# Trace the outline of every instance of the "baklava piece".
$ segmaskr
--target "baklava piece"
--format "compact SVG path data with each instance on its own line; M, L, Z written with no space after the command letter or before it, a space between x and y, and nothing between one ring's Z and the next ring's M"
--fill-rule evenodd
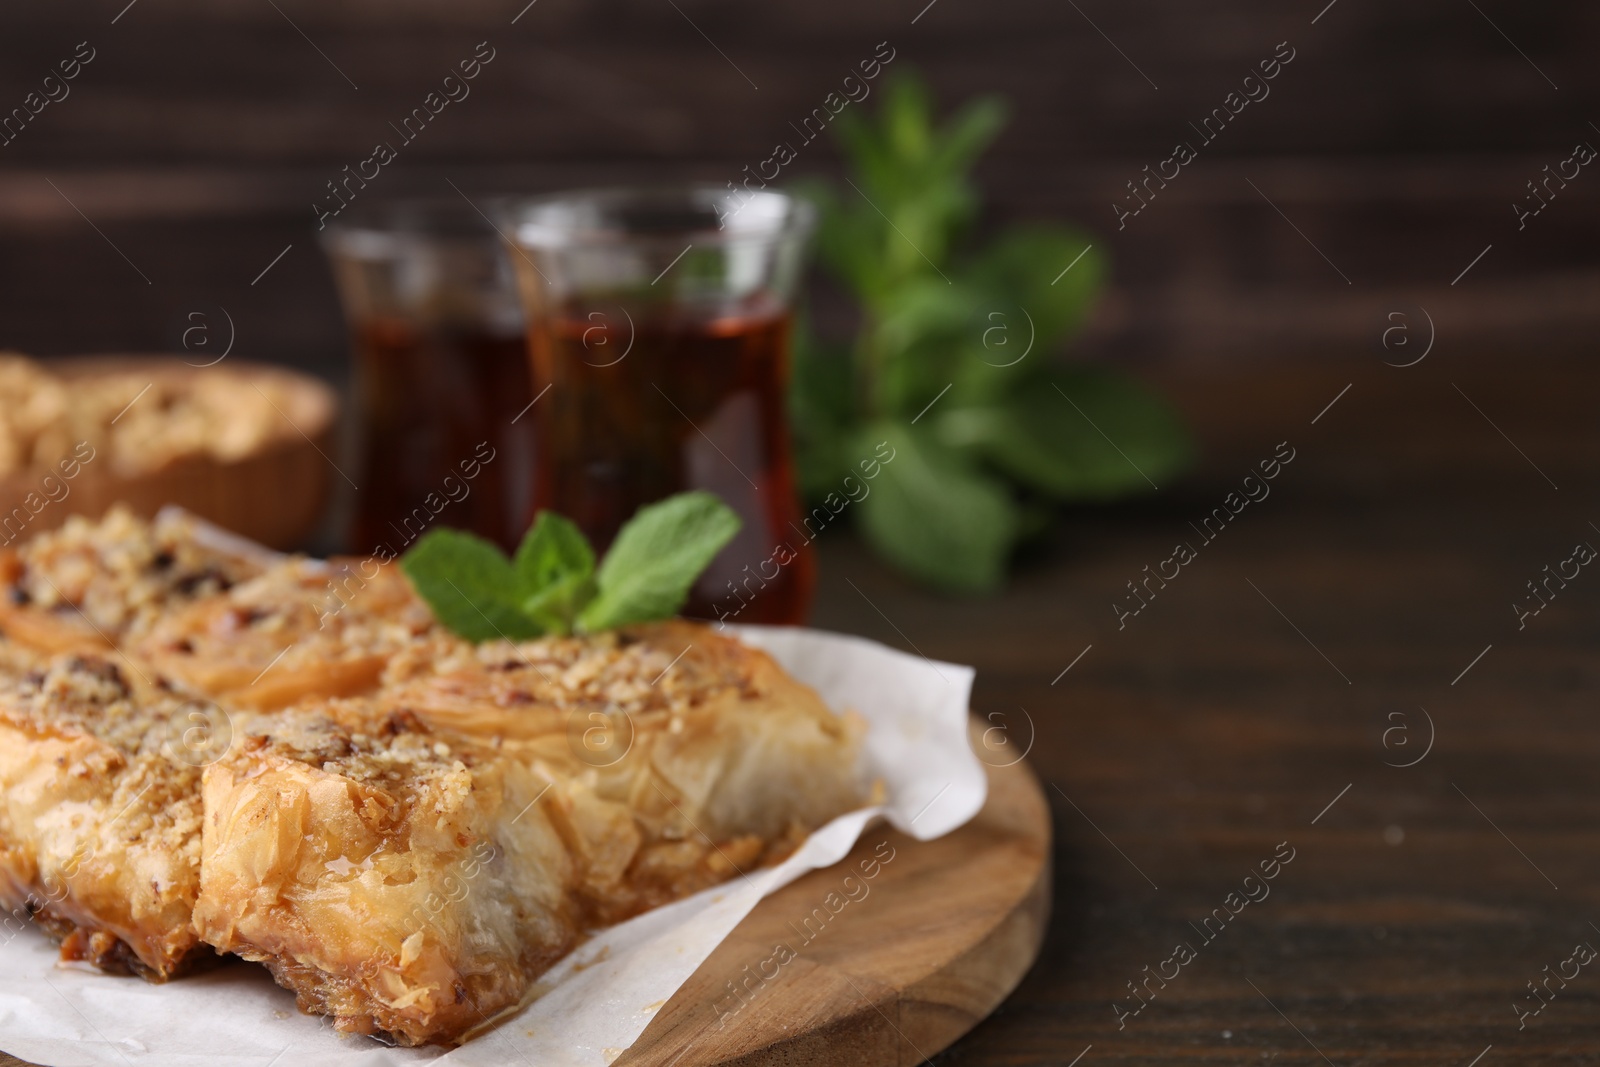
M170 613L134 643L131 650L163 672L215 698L238 706L264 710L281 708L305 699L355 696L374 688L391 656L433 627L432 615L394 565L379 567L374 560L326 562L291 558L250 580Z
M217 949L264 963L306 1012L332 1015L341 1030L378 1035L409 1045L453 1039L521 1002L535 978L576 944L580 930L567 890L572 862L542 798L551 781L536 768L469 743L448 743L399 716L357 730L361 715L285 712L261 735L240 738L231 755L206 769L202 888L194 926Z
M227 746L228 723L218 708L190 703L127 673L128 666L104 655L73 653L26 671L11 670L0 683L0 899L13 922L31 918L62 942L63 958L87 960L104 970L164 981L209 952L194 933L190 913L199 891L201 827L200 765Z
M11 639L47 653L114 647L149 628L158 618L178 605L225 591L262 571L261 562L208 543L188 517L174 514L149 523L119 505L97 522L73 515L60 529L40 534L18 548L0 550L0 630Z
M555 792L570 809L568 839L575 851L585 912L598 925L617 921L787 855L811 830L866 802L859 757L864 724L857 715L835 715L811 688L797 681L766 654L701 624L677 619L588 636L472 645L442 637L418 644L392 661L376 701L385 709L406 711L445 733L502 743L503 752L552 770L564 787Z

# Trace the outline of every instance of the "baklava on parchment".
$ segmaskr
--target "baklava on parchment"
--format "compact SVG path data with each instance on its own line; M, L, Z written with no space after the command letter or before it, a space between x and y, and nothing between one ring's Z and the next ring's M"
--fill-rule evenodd
M99 523L74 522L0 558L7 593L0 617L0 811L0 901L63 938L65 954L163 981L214 949L264 963L306 1011L333 1015L339 1028L415 1044L460 1042L536 996L540 975L593 931L783 858L817 827L865 802L859 770L863 722L834 713L767 655L698 623L639 623L582 636L472 643L444 631L397 567L249 557L197 536L183 519L148 524L116 511Z
M331 702L278 719L270 735L238 741L229 756L206 770L203 884L195 925L216 948L264 962L307 1010L333 1014L342 1029L386 1033L406 1044L455 1041L529 999L539 975L591 931L780 859L817 827L864 802L858 775L860 722L831 712L813 691L788 677L768 656L699 625L674 621L583 637L475 646L436 635L391 662L388 683L369 699Z
M738 869L778 859L812 829L862 803L858 748L864 726L857 716L834 714L811 688L790 677L770 656L700 623L678 620L630 626L589 636L472 645L443 637L414 646L391 662L378 698L386 706L406 709L439 730L500 742L505 753L554 769L564 780L582 782L598 806L615 805L634 826L595 835L592 846L614 857L595 866L581 890L604 921L613 921L713 884Z
M568 891L573 860L541 797L552 783L538 768L479 746L447 742L399 716L361 724L367 709L347 706L277 716L268 731L238 737L231 755L205 770L205 829L195 929L215 948L264 963L307 1012L332 1015L341 1030L384 1035L408 1045L456 1038L522 1000L538 975L576 944L582 929Z
M63 957L87 960L104 970L166 980L209 952L191 924L191 910L199 891L201 827L200 765L226 743L226 724L216 720L217 710L160 689L128 665L102 653L70 653L25 669L11 656L0 682L0 902L11 916L28 916L61 941Z

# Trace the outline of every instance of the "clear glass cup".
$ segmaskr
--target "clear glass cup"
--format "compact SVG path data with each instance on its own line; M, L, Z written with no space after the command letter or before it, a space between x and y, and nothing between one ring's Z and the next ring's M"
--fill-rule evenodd
M470 530L511 550L531 520L534 431L528 408L532 398L523 317L504 243L492 223L470 204L460 200L396 201L344 212L325 232L323 243L332 263L354 347L357 453L351 549L372 554L386 546L398 555L435 523Z
M772 623L802 623L809 611L815 579L815 558L803 529L786 411L792 307L814 213L809 204L779 193L695 187L679 189L587 191L498 204L525 311L538 412L535 506L567 514L599 545L606 545L638 507L685 489L709 489L741 515L744 527L697 583L685 612L703 618Z

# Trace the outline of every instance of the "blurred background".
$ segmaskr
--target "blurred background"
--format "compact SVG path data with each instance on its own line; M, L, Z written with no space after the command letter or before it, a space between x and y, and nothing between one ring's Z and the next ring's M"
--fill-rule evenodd
M930 81L943 109L985 91L1009 97L1014 118L976 172L987 197L986 226L1035 217L1066 218L1104 239L1113 280L1083 346L1105 359L1238 363L1374 351L1397 293L1477 345L1524 344L1537 322L1539 351L1579 344L1600 315L1591 249L1600 223L1585 175L1563 192L1559 213L1518 230L1511 204L1594 130L1591 97L1600 9L1568 0L1538 5L1437 0L1400 4L1256 1L1031 3L664 0L457 0L451 2L108 0L93 3L9 5L0 42L0 106L14 107L84 41L95 53L63 100L50 105L0 151L0 345L38 354L177 349L195 311L236 324L236 353L344 380L348 347L329 268L315 243L313 205L346 165L354 166L482 40L497 54L470 90L403 150L363 195L535 192L597 183L694 178L723 183L753 165L883 40ZM1144 166L1155 164L1284 40L1297 58L1142 214L1119 233L1113 207ZM838 172L838 145L823 137L804 149L784 177ZM1489 243L1466 288L1450 281Z

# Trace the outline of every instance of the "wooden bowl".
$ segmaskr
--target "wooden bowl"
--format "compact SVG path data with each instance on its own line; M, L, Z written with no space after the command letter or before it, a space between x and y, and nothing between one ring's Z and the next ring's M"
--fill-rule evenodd
M40 507L42 478L56 471L28 470L0 479L0 524L20 507L28 520L20 531L6 524L0 540L27 536L59 526L73 513L97 518L117 502L148 518L168 504L177 505L242 536L275 548L297 548L311 535L321 517L334 470L329 458L338 406L335 391L317 379L279 367L231 359L225 364L232 373L275 384L287 394L285 403L277 405L284 421L254 452L226 461L205 455L185 456L152 470L131 474L116 472L108 456L97 456L66 483L67 494ZM175 357L147 355L98 355L49 360L46 369L69 382L111 373L140 372L154 383L215 373L212 368L198 368Z

